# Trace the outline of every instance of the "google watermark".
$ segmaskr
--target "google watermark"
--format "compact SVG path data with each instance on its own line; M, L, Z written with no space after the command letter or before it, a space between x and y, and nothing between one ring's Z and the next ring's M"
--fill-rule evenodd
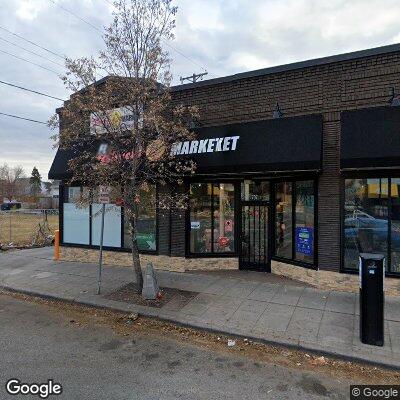
M350 385L350 400L379 399L391 399L389 400L400 399L400 385Z
M22 383L19 379L13 378L8 380L5 386L6 390L9 395L31 395L39 397L41 399L48 399L50 396L55 395L53 396L61 395L63 390L61 383L55 383L53 379L49 379L46 383Z

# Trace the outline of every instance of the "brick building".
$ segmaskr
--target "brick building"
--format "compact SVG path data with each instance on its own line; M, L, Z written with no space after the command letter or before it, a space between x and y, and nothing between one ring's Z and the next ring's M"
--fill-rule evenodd
M211 268L230 268L253 269L281 274L312 283L320 287L357 290L358 252L378 252L386 255L387 287L392 294L399 294L400 258L400 113L396 91L400 91L400 44L383 47L248 72L171 88L174 101L199 105L201 117L197 140L177 144L176 157L194 157L198 166L196 176L186 181L185 188L190 194L190 208L186 210L156 211L155 199L164 189L157 188L141 219L140 238L144 260L150 260L160 268L194 269ZM99 221L93 216L99 205L94 205L86 210L74 209L73 198L78 188L68 188L62 184L60 192L60 224L64 258L95 259ZM124 233L123 210L117 209L108 214L107 250L106 261L127 264L129 256ZM49 179L66 179L66 163L60 151L56 156L49 175Z

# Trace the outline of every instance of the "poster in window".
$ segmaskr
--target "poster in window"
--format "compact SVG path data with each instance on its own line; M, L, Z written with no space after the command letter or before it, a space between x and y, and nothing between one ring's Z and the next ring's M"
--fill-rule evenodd
M313 228L305 227L297 227L296 230L296 252L299 253L311 256L313 255Z

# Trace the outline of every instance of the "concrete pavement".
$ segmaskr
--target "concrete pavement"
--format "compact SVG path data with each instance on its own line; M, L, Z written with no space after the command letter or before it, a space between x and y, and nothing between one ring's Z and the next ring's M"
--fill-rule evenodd
M298 347L314 351L382 364L400 368L400 299L386 297L385 314L385 347L378 347L362 344L359 339L358 295L350 293L318 290L292 281L274 277L269 281L254 273L225 276L210 274L176 273L163 271L157 271L160 286L198 292L199 294L185 306L171 301L159 309L109 300L96 295L97 266L89 263L53 262L51 248L45 248L0 253L0 287L102 307L107 307L129 312L137 312L143 315L152 316L198 328L213 330L279 344ZM134 279L132 268L104 266L103 275L103 294L109 293Z

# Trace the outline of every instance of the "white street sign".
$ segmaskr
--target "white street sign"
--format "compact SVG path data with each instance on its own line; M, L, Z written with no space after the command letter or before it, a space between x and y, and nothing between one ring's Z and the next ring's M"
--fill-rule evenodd
M99 186L99 193L98 202L101 204L109 204L110 202L110 196L111 188L108 186Z

